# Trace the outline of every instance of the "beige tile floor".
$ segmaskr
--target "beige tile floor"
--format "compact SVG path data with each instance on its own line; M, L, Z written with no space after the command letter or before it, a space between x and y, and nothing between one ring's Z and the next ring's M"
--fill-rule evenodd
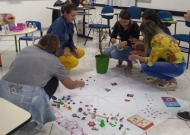
M95 40L88 41L86 45L87 46L83 46L84 40L83 38L74 37L74 41L78 46L83 47L86 53L84 57L81 59L79 64L77 68L73 69L68 73L71 77L76 75L95 70L95 62L94 55L98 53L98 41L97 34L93 35L94 39ZM144 135L190 135L190 122L187 122L179 119L175 116L172 116L172 117L166 120L166 121L155 127L143 134ZM14 59L17 55L18 53L15 52L14 39L13 37L2 37L0 41L0 51L2 59L3 67L0 68L0 77L2 77L8 71L11 64ZM179 88L175 91L166 92L168 93L175 96L180 98L190 103L190 69L187 69L184 74L177 78L178 84L179 84ZM63 133L56 127L51 123L47 123L37 135L63 135ZM135 79L139 81L139 83L143 83L143 79L138 79L137 76L138 76L140 71L140 66L135 64L134 68L130 71L126 72L126 76ZM111 68L115 67L115 66L117 62L116 60L111 60L110 63L109 68L112 70ZM21 44L21 45L23 49L26 45L24 40ZM190 106L183 110L185 110L190 111ZM105 45L108 43L109 39L102 44ZM122 67L121 69L121 73L125 73ZM187 57L186 53L185 55L184 53L185 57ZM126 63L123 64L126 65Z

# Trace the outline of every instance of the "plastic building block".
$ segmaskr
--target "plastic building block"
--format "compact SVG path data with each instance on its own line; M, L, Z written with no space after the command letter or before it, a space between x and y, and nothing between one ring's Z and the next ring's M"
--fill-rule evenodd
M79 112L83 112L81 111L84 109L80 108L78 110Z
M115 127L117 125L110 123L112 122L109 123L111 127Z
M53 101L54 100L56 100L58 99L54 96L52 96Z
M98 128L94 127L92 127L92 130L94 130L98 131Z
M93 123L95 122L89 121L88 125L90 126L88 127L93 127L97 124Z
M104 120L101 120L100 127L104 127L105 125Z
M70 110L73 108L70 106L67 107L69 111Z

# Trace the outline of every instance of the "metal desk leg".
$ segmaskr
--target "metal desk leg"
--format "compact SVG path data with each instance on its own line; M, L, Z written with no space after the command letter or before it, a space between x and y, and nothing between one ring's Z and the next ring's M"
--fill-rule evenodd
M18 51L17 42L17 38L15 34L14 39L15 37L15 47L17 53Z
M1 54L0 55L0 67L2 67L2 65Z
M176 27L177 23L175 23L174 35L175 33L176 35L176 29L177 25Z
M34 35L32 31L32 43L34 46Z
M83 15L83 34L78 34L78 38L79 37L87 38L92 40L93 38L94 37L86 36L85 33L85 24L86 18L85 20L85 15ZM85 10L84 11L85 13Z
M74 21L74 24L76 29L77 35L78 37L78 31L75 19Z

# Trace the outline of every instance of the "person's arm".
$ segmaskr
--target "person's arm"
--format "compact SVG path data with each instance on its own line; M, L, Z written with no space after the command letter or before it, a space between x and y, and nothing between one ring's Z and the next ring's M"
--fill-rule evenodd
M119 22L116 22L113 28L113 30L111 34L111 38L115 38L116 39L118 35L119 31L118 32Z
M137 24L133 22L133 24L131 25L133 25L131 29L130 30L130 38L126 41L130 42L127 44L130 45L133 43L136 43L140 41L138 40L140 35L140 29L138 25L139 24ZM137 41L136 42L132 42L134 41L131 39L135 38L133 39Z
M73 39L74 29L74 25L71 23L69 27L71 33L69 33L69 37L70 35L68 45L71 50L72 51L76 50L76 46L74 44Z
M165 52L168 47L170 43L170 42L169 38L161 35L162 36L158 35L160 36L155 36L152 40L151 42L152 46L151 53L150 51L150 55L149 57L145 57L145 61L146 60L148 65L151 66L158 60L163 53L164 52Z
M140 33L140 29L138 25L138 24L135 23L133 24L134 26L131 30L130 36L136 39L139 39Z
M61 82L66 88L70 89L74 89L80 87L84 87L85 83L84 81L77 81L79 80L74 81L69 77L67 72L65 68L59 60L58 58L54 58L56 59L52 59L51 63L50 61L51 65L49 68L51 69L47 72L53 73L51 75L52 77L56 77L57 79L61 81Z
M53 23L52 26L50 33L56 35L59 39L60 37L60 36L62 33L64 29L64 26L62 21L57 21ZM64 51L62 47L64 46L64 43L60 41L60 55L63 55L64 53Z
M169 42L170 40L169 39L165 37L166 38L162 37L154 37L154 39L152 39L151 44L152 44L152 48L150 54L150 56L148 57L144 57L136 55L132 55L128 57L130 58L128 59L133 60L137 59L143 62L148 64L148 66L152 66L160 57L163 52L165 52L168 47L170 43ZM161 39L161 42L160 40L159 42L157 38L161 38L159 40Z
M63 85L67 88L69 89L73 89L81 87L84 87L85 84L84 81L75 80L74 82L71 78L65 78L67 79L60 80Z

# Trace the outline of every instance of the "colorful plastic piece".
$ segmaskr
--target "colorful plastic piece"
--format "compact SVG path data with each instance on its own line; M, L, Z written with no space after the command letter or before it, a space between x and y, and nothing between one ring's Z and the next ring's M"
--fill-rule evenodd
M101 120L100 127L104 127L105 125L104 120Z

